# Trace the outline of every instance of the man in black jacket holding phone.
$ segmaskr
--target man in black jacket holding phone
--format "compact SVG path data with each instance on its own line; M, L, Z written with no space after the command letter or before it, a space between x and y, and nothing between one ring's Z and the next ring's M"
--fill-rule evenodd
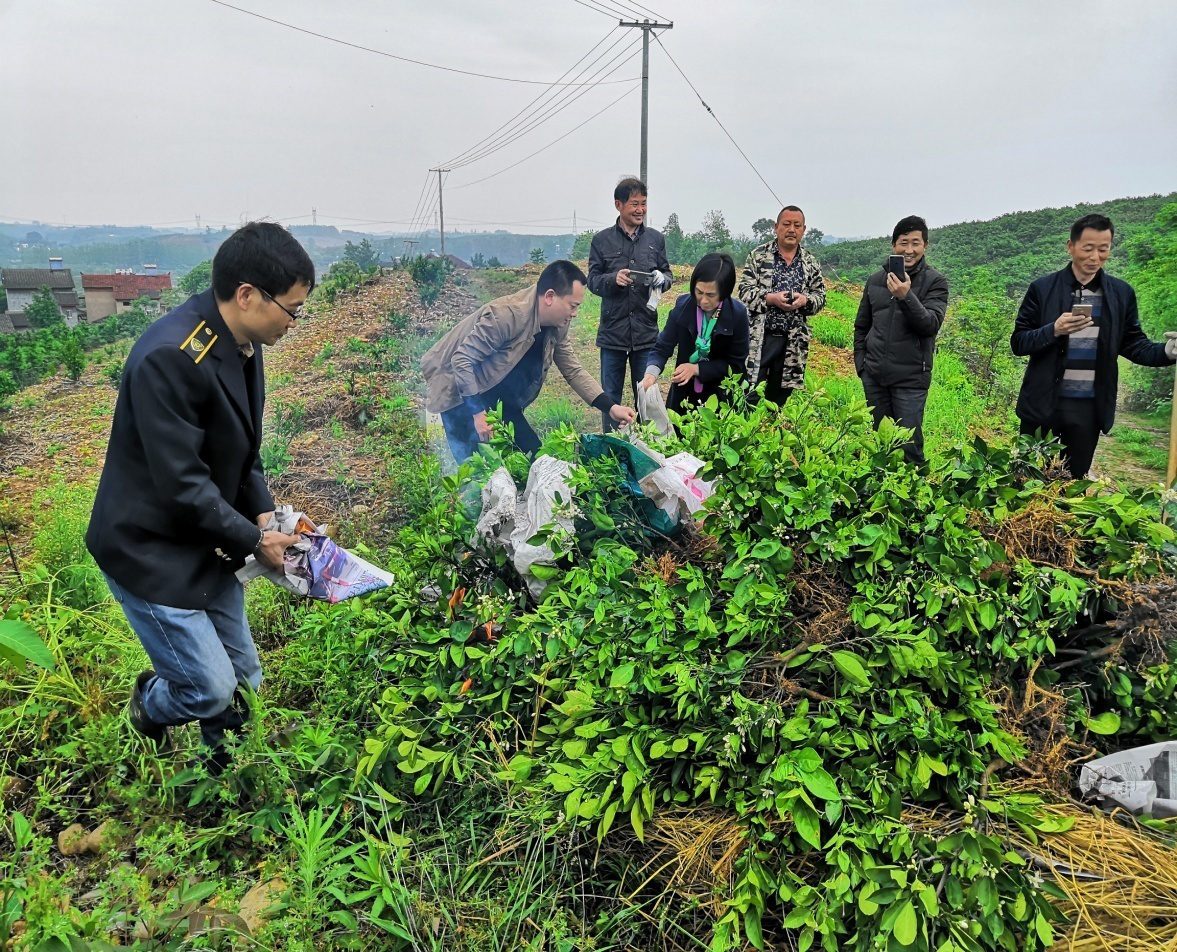
M600 349L601 385L611 405L623 404L627 366L635 398L648 362L647 358L659 335L657 311L658 294L670 286L672 280L663 234L645 224L647 212L647 187L641 180L629 176L620 181L613 192L618 217L614 225L597 233L591 241L588 274L588 289L601 298L601 317L596 342ZM614 430L618 424L606 413L602 413L604 432Z
M1032 282L1021 304L1010 341L1014 355L1030 357L1016 407L1022 434L1053 434L1064 446L1063 456L1074 479L1084 478L1089 470L1101 431L1105 433L1113 426L1118 389L1118 356L1123 356L1139 365L1160 367L1177 363L1177 332L1165 332L1166 342L1151 342L1139 324L1136 296L1130 285L1103 272L1114 238L1114 224L1105 216L1092 213L1072 224L1066 250L1072 262L1060 271Z
M892 418L901 426L913 430L913 439L904 445L905 458L916 465L924 462L922 423L931 378L935 339L943 323L948 301L948 281L925 261L929 230L923 217L908 216L895 225L892 238L893 252L887 266L870 276L865 286L854 328L854 366L862 381L867 403L871 407L876 428L885 416Z

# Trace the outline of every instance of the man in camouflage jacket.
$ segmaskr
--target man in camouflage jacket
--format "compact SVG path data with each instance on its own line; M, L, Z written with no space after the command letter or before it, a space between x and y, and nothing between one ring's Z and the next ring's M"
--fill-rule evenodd
M736 291L750 314L750 350L747 368L748 380L755 385L766 381L765 397L782 405L793 390L803 387L810 336L808 317L817 314L825 305L825 286L819 263L801 244L805 231L804 213L795 206L786 206L777 217L775 238L751 250Z

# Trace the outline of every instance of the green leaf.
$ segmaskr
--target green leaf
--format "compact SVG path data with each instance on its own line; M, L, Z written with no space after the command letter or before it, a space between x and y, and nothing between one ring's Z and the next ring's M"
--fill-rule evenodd
M610 679L610 687L616 689L624 688L632 682L635 672L635 666L631 663L627 663L615 668Z
M781 546L780 542L774 539L762 539L752 548L751 553L752 557L758 559L765 559L770 558L780 550Z
M917 915L910 899L905 899L894 921L893 934L896 940L904 946L910 946L916 939L918 928L918 920Z
M753 903L744 913L744 927L749 942L757 949L765 949L761 921L761 909Z
M866 670L860 658L854 653L847 651L836 651L831 654L832 660L840 673L854 684L863 687L868 687L870 683Z
M737 466L740 460L739 454L734 449L729 446L723 446L721 451L725 461L729 467L733 467Z
M840 794L834 779L825 769L819 766L815 769L802 770L800 774L803 783L812 795L825 800L840 800Z
M19 620L0 620L0 657L6 658L10 663L23 665L25 661L30 661L50 671L56 670L55 661L51 652L41 640L31 625Z
M561 774L553 773L546 778L549 784L556 793L567 793L571 791L574 785L571 779Z
M820 821L818 815L809 805L802 800L795 800L792 809L792 814L795 826L797 831L803 839L817 849L821 848Z
M573 739L571 738L563 742L562 749L565 756L571 760L578 760L583 757L587 749L587 742L582 739Z
M1121 718L1115 711L1107 711L1097 717L1086 719L1086 726L1091 732L1102 735L1111 735L1116 733L1120 729L1121 723Z
M644 826L641 809L641 803L635 800L630 816L632 827L639 841L644 843Z

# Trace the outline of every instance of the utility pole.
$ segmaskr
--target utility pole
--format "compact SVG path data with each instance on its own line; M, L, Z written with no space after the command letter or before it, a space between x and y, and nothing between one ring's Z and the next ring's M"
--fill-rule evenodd
M410 259L413 257L413 247L420 242L416 239L405 239L404 243L408 248L407 258Z
M437 172L438 176L438 211L440 242L441 256L445 256L444 220L443 197L443 173L449 173L449 169L439 167L429 170Z
M648 142L648 101L649 79L649 51L650 31L655 29L665 31L673 28L673 22L663 23L647 20L642 21L619 21L619 27L640 28L643 32L642 98L641 130L640 179L648 185L647 170Z

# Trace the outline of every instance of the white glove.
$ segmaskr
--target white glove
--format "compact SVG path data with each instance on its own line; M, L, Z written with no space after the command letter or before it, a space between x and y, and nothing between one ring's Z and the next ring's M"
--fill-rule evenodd
M1177 360L1177 331L1169 331L1164 334L1165 340L1165 353L1171 359Z
M660 271L654 270L650 279L650 291L647 306L649 310L656 311L661 297L661 293L660 289L663 285L665 279Z

